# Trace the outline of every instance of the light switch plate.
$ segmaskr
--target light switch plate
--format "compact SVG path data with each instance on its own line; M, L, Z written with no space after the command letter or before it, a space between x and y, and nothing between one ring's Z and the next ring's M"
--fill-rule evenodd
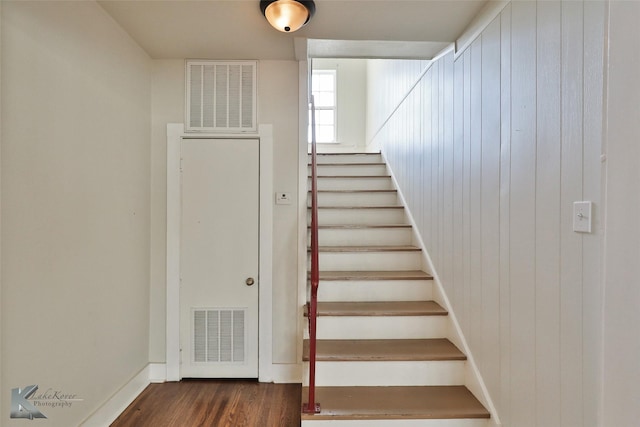
M289 205L293 202L292 201L290 193L284 192L277 192L276 195L276 204L281 205Z
M578 202L574 202L573 207L573 231L576 232L591 233L592 221L592 202L588 201L580 201Z

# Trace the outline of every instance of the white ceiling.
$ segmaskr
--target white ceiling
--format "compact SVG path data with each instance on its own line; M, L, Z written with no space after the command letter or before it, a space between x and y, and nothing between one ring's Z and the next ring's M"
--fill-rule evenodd
M154 59L267 59L292 60L296 58L294 44L295 37L321 40L316 46L326 58L334 49L337 56L345 56L344 51L355 57L423 57L427 59L447 44L455 41L484 5L487 0L316 0L316 14L307 26L292 34L281 33L271 28L260 12L258 0L126 0L101 0L100 4L126 32ZM394 42L422 42L400 44Z

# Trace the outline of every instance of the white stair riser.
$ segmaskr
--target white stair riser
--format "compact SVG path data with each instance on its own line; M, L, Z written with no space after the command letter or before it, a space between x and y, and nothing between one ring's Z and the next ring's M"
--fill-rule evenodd
M410 339L443 338L447 336L447 316L334 316L319 316L317 322L317 339ZM305 338L308 338L308 328L305 323L304 332Z
M397 193L394 191L386 191L382 192L361 192L357 193L347 192L340 192L318 193L318 207L331 206L382 206L397 205L398 203ZM308 201L307 205L311 207L311 197L308 197Z
M405 224L405 213L403 209L364 209L318 209L318 217L319 225L370 225L393 224ZM307 223L309 224L311 220L310 210L308 210L307 217Z
M318 297L319 301L330 302L350 301L355 302L392 301L410 301L433 300L432 281L426 280L398 280L390 281L320 281L318 293Z
M327 155L317 154L317 160L318 164L327 163L381 163L382 159L381 155L377 153L373 154L335 154ZM311 163L311 155L308 155L308 162Z
M361 178L354 177L352 178L326 178L318 177L318 190L394 190L391 177ZM310 191L311 187L311 183L308 179L307 187Z
M320 361L316 363L316 386L413 386L460 385L464 384L465 360L457 361L331 361ZM309 370L309 362L304 362L303 386L308 386Z
M420 270L422 261L421 252L416 251L410 252L340 252L336 253L328 252L320 252L319 257L319 261L320 269L326 271L371 271ZM308 260L310 264L310 256Z
M318 175L335 175L340 176L344 175L355 176L365 176L388 175L386 165L381 163L374 165L369 164L353 165L326 165L318 164L317 171ZM311 168L309 165L308 170L308 175L311 176Z
M303 419L300 427L489 427L489 419L394 419L372 420L317 420Z
M318 234L320 246L365 246L372 245L376 246L383 245L412 245L412 232L411 228L351 228L329 229L320 229ZM307 235L310 242L310 230Z

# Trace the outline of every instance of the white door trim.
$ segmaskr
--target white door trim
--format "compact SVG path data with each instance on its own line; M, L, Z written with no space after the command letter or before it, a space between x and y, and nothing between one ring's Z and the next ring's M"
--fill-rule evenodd
M177 381L181 380L180 365L180 241L181 206L180 163L180 143L183 138L222 138L226 139L239 138L259 138L259 156L260 160L259 185L260 202L259 223L259 319L258 362L259 382L273 382L272 367L272 259L273 221L273 150L272 125L259 125L258 134L237 134L233 135L207 134L185 134L183 124L167 124L167 241L166 266L166 381Z

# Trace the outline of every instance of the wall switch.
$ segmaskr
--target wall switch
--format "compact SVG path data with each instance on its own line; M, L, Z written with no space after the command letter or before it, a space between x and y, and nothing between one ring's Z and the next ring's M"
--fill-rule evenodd
M276 204L281 205L289 205L293 202L292 201L290 193L284 192L280 192L276 193Z
M592 202L588 201L581 201L579 202L574 202L573 207L573 231L576 232L591 233L592 221Z

